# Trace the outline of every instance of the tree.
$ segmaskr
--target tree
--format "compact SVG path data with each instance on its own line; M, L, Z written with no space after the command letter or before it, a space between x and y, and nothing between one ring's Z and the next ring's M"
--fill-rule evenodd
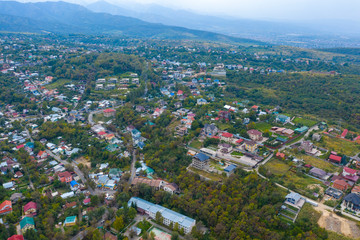
M179 236L178 232L173 232L171 236L171 240L179 240L180 239Z
M160 212L156 212L155 221L160 224L164 223L163 222L163 218L161 213Z
M124 228L124 221L122 216L118 217L116 217L115 222L114 220L113 227L118 231L119 231Z

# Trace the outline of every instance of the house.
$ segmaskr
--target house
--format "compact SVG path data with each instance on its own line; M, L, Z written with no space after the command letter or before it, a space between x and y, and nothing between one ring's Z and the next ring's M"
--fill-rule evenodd
M182 90L178 90L177 95L178 96L183 96L183 91Z
M156 108L153 114L152 113L153 118L156 118L160 116L164 111L164 109L162 108Z
M69 216L68 218L67 216L64 222L64 226L67 227L76 225L76 221L77 217L75 216Z
M312 140L314 141L318 141L316 142L320 141L322 136L320 135L322 134L315 133L314 135L313 133Z
M349 184L345 181L341 179L336 179L334 182L332 187L339 190L344 191L346 191L350 186L350 184Z
M128 206L130 207L132 206L136 206L138 212L144 214L148 215L150 218L155 219L156 217L156 213L159 212L161 213L163 220L163 224L167 226L174 225L172 226L178 225L179 229L183 229L184 233L186 234L190 233L192 229L195 225L197 221L186 216L166 208L161 206L144 200L140 198L134 197L133 197L128 201Z
M221 143L220 145L219 143L220 152L227 154L231 152L232 150L232 145L225 143Z
M223 141L230 142L232 142L233 134L227 132L223 132L221 135L220 139Z
M286 202L288 202L294 205L298 205L296 204L302 199L300 194L293 192L289 193L286 197L285 196Z
M20 222L20 228L22 233L24 233L28 230L31 229L35 229L35 225L34 220L32 217L29 217L27 216L23 218Z
M309 174L318 178L325 180L326 176L327 178L327 174L324 170L314 167L309 171Z
M304 150L306 153L310 153L312 152L314 147L312 142L308 141L302 141L301 144L300 148Z
M13 235L6 240L24 240L24 239L23 235Z
M342 197L343 193L343 192L337 189L330 187L325 191L325 194L332 197L336 199L340 199Z
M32 215L32 216L36 215L37 211L37 204L34 202L32 201L28 203L24 206L24 214L27 215Z
M112 109L106 109L102 111L104 112L103 113L105 117L110 117L115 116L116 112L116 110Z
M282 134L288 137L292 137L294 135L294 131L290 129L286 129L282 131Z
M19 178L23 177L23 173L22 173L19 171L17 171L14 175L15 178Z
M74 180L73 179L70 183L70 186L71 190L75 191L79 188L79 184Z
M14 183L11 181L12 182L3 183L3 187L6 189L9 189L14 187Z
M195 168L202 169L200 170L205 170L209 168L209 161L210 157L202 153L199 153L195 155L192 160L192 166Z
M290 117L284 115L278 114L276 118L276 122L279 122L283 124L286 124L290 122Z
M359 176L357 174L357 170L352 169L347 167L344 167L343 170L342 176L346 179L351 181L353 182L357 182L359 178Z
M109 172L108 177L112 179L115 178L120 178L122 174L122 173L121 169L117 168L113 168L109 170Z
M209 137L216 136L216 135L218 132L219 131L215 124L205 124L203 130L203 134Z
M354 193L351 193L344 197L343 203L342 203L344 207L351 210L356 212L360 211L360 196L358 194Z
M198 99L197 100L197 105L204 105L208 103L207 100L206 100L202 98Z
M11 195L10 199L12 203L16 203L16 202L25 198L22 193L15 193Z
M232 174L233 172L234 174L234 172L237 167L236 165L232 164L228 165L224 170L224 171L228 176Z
M71 173L70 173L67 171L63 172L62 172L58 174L58 177L61 182L65 182L68 183L72 181L73 179Z
M135 110L138 112L144 112L145 111L145 107L141 106L142 105L137 105Z
M177 184L173 183L168 183L163 186L164 191L171 193L172 194L181 192L180 191L179 186Z
M49 156L48 155L46 151L39 151L37 155L37 158L40 160L45 159Z
M278 152L277 151L276 156L278 159L285 159L286 155L284 153Z
M89 205L91 203L91 199L89 198L85 198L83 201L84 206L85 205Z
M257 144L256 142L251 140L252 141L245 140L244 143L245 150L246 150L253 153L255 152L257 148Z
M175 108L181 108L182 107L182 103L181 102L177 102L174 104Z
M7 214L12 212L12 202L8 200L6 200L0 204L0 215L2 215Z
M344 129L344 130L341 135L341 138L345 138L348 133L348 129Z
M262 133L259 131L255 129L252 129L248 131L247 132L251 140L256 141L261 141L262 139Z
M333 162L334 163L340 164L342 159L341 157L333 154L332 153L329 157L329 161Z
M218 115L219 119L229 121L231 118L231 113L228 111L219 111Z
M309 128L306 126L304 126L300 128L296 128L295 131L301 134L306 133L304 132L308 131Z
M68 203L65 204L65 209L71 208L75 208L77 204L75 201L74 202Z

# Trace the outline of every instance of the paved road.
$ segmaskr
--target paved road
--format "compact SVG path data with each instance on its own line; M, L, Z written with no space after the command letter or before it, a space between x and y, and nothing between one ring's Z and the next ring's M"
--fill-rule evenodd
M131 175L129 179L129 184L130 182L130 185L135 177L136 171L135 167L136 159L136 150L134 149L132 153L133 157L131 165L130 175L131 173Z

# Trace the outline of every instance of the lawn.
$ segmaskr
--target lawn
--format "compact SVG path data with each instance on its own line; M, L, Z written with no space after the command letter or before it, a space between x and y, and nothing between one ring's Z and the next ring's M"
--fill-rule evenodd
M114 117L105 117L104 114L100 113L98 114L94 114L93 119L94 122L100 122L98 121L106 122L112 119L114 119Z
M319 168L327 172L333 173L341 171L340 170L340 168L336 166L325 160L318 159L318 158L306 155L297 155L296 157L304 160L306 163L318 168Z
M307 195L305 196L309 195L307 191L305 190L309 190L308 186L314 184L318 184L322 185L322 183L321 181L310 177L303 174L302 175L298 175L295 173L289 171L282 177L281 181L282 180L284 184L283 185L293 190L298 191L300 194Z
M190 147L192 147L198 149L202 148L203 143L197 140L193 140L190 145Z
M348 156L353 156L360 151L360 145L356 143L348 141L333 137L325 136L323 136L323 139L317 144L321 147L323 147L329 150L331 150L344 154Z
M231 155L236 156L244 156L244 154L240 152L236 151L233 151L231 154Z
M212 173L206 172L192 167L188 168L193 172L198 174L202 176L210 179L214 181L221 181L223 180L223 176L216 173Z
M292 218L295 218L296 214L292 212L287 210L283 210L282 213Z
M266 169L270 171L271 173L275 175L279 175L281 176L285 174L289 170L290 166L283 162L275 158L274 158L265 164Z
M260 122L255 124L255 128L259 130L260 131L264 132L266 130L270 130L272 127L272 125L266 122Z
M317 122L317 121L306 118L296 117L293 121L293 123L297 124L301 124L301 125L310 127L314 126Z
M299 212L299 209L288 204L284 204L287 208L292 209L292 210L297 212L298 210Z
M210 166L215 168L216 170L223 171L224 169L224 167L220 165L221 164L217 161L213 160L210 161Z
M60 79L56 80L57 81L51 83L51 84L46 85L46 88L51 89L59 88L59 87L69 83L72 81L70 80L63 79Z

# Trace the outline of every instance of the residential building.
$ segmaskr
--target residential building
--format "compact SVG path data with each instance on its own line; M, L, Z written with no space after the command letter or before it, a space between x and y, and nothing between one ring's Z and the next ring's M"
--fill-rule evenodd
M0 204L0 215L2 215L7 214L12 212L12 202L8 200L6 200Z
M306 126L304 126L300 128L296 128L295 131L301 134L306 133L304 132L308 131L309 128Z
M37 204L34 202L32 201L28 203L24 206L24 214L27 215L32 215L32 216L36 215L37 211Z
M165 183L165 185L163 185L163 190L172 194L177 193L181 192L180 191L179 186L177 184L173 183Z
M137 211L143 214L149 215L152 219L156 219L156 214L157 212L161 213L161 215L163 219L163 224L167 226L173 225L173 227L176 223L179 225L179 229L183 229L185 234L186 234L190 233L192 229L195 225L197 221L186 216L166 208L161 206L144 200L140 198L134 197L133 197L129 200L128 205L129 207L134 205L137 207Z
M27 216L23 218L20 222L20 228L22 233L24 233L28 230L31 229L35 229L35 225L34 220L32 217L27 217Z
M301 199L301 195L297 193L293 192L290 193L285 197L286 201L294 205L298 205L297 204Z
M343 203L342 203L344 207L348 209L353 211L358 212L360 211L360 196L358 194L354 193L351 193L344 197Z
M23 235L14 235L10 237L6 240L24 240L24 239Z
M221 135L220 139L223 141L230 142L234 141L233 140L233 134L227 132L223 132Z
M205 135L209 137L216 136L216 135L218 132L219 131L215 124L205 124L203 130L202 130L204 135Z
M207 100L206 100L202 98L198 99L197 100L197 105L204 105L208 103Z
M115 116L116 112L116 110L112 109L106 109L102 111L104 112L103 113L105 117L110 117Z
M329 157L329 161L333 162L334 163L340 164L342 159L341 157L333 154L332 153Z
M347 167L344 167L343 170L342 176L346 179L351 181L355 183L358 181L359 177L357 174L358 171Z
M262 139L262 133L259 131L255 129L252 129L248 131L247 132L251 140L256 141L261 141Z
M254 152L255 152L257 148L257 144L256 142L251 140L252 141L245 140L244 143L245 150L246 150L253 153Z
M70 173L67 171L63 172L62 172L58 174L58 177L61 182L65 182L68 183L72 181L73 179L71 173Z
M314 147L312 142L308 141L302 141L301 144L301 149L303 149L306 153L310 153L312 152Z
M278 114L276 118L276 122L279 122L283 124L286 124L290 122L290 117L284 115Z
M344 130L341 135L341 138L345 138L348 133L348 129L344 129Z
M207 170L209 167L209 161L210 157L202 153L199 153L195 155L192 160L192 166L199 169L203 170Z
M37 153L37 158L40 160L46 159L48 156L47 152L45 151L39 151L38 155Z
M325 180L325 179L328 175L327 174L324 170L314 167L309 171L309 174L318 178Z
M322 134L315 133L314 135L313 133L312 140L314 141L318 141L316 142L320 141L322 136L320 135Z
M64 222L64 226L67 227L76 225L76 221L77 217L75 216L69 216L68 218L67 216Z
M340 179L336 179L334 182L332 187L334 188L342 191L346 191L350 186L350 184L349 184L344 180Z
M232 174L233 172L234 174L234 172L237 167L236 165L232 164L231 164L225 168L224 171L228 176Z

